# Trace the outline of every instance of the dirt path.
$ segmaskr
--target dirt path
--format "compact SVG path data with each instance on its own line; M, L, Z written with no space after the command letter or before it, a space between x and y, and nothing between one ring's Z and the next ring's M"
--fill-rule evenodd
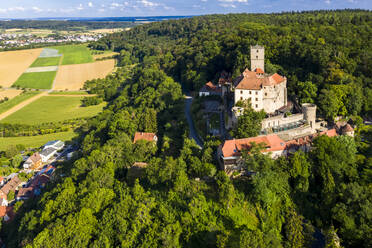
M0 115L0 121L12 114L21 109L29 104L42 97L48 95L48 93L49 92L45 91L31 98L26 100L15 106L5 112L1 114Z
M83 95L85 94L77 95L61 94L50 94L47 96L56 97L93 97L98 95L95 94L87 94Z

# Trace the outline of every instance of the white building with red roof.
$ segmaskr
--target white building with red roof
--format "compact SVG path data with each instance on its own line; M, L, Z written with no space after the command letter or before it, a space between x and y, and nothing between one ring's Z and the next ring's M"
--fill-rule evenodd
M249 99L252 105L252 108L257 111L263 110L267 113L273 113L277 110L287 105L287 90L286 86L287 82L286 78L276 73L271 75L265 73L264 68L264 48L259 46L251 46L251 71L247 68L234 82L234 100L235 104L239 101L244 101Z
M155 142L155 144L158 140L158 138L155 133L138 132L136 132L134 138L133 143L135 143L139 140L145 140L151 142Z

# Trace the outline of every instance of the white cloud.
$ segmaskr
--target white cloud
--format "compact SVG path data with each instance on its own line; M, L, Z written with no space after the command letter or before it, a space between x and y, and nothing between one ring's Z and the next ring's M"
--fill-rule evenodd
M331 1L329 0L325 0L326 5L327 4L331 4Z
M42 12L43 10L38 7L35 6L31 8L33 11L39 13L37 12Z
M157 3L146 0L141 0L137 2L139 3L145 7L155 7L160 5Z
M90 3L89 1L88 6L92 8L93 7L93 3L91 1Z
M78 9L79 11L84 9L83 5L81 4L80 3L78 7L76 7L77 11Z

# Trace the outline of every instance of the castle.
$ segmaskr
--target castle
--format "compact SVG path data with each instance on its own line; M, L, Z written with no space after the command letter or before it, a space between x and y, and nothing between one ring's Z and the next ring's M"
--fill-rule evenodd
M287 80L286 78L276 73L271 75L265 73L264 54L264 47L256 45L257 46L251 46L251 70L246 69L233 83L234 89L234 101L235 105L239 101L250 100L252 107L255 111L263 110L269 114L273 113L277 110L286 106L287 104L287 90L286 86Z

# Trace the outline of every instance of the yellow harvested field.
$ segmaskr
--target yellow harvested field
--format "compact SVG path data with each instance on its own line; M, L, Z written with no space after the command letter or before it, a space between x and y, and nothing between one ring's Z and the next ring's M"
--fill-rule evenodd
M0 100L5 99L3 98L8 97L8 99L11 99L17 96L22 93L22 90L12 89L8 89L4 90L0 90Z
M0 85L4 87L10 87L21 75L34 61L40 54L42 50L42 48L38 49L30 49L26 50L12 51L0 52Z
M120 32L124 30L121 28L115 28L113 29L99 29L89 31L92 33L111 33Z
M120 55L119 54L118 52L109 52L111 53L107 53L94 55L93 56L95 60L103 58L111 57L116 55Z
M93 63L82 64L68 65L60 66L57 73L53 90L68 90L73 91L80 90L83 86L86 81L94 79L103 78L113 71L115 64L115 59L109 59L111 60L97 61Z

